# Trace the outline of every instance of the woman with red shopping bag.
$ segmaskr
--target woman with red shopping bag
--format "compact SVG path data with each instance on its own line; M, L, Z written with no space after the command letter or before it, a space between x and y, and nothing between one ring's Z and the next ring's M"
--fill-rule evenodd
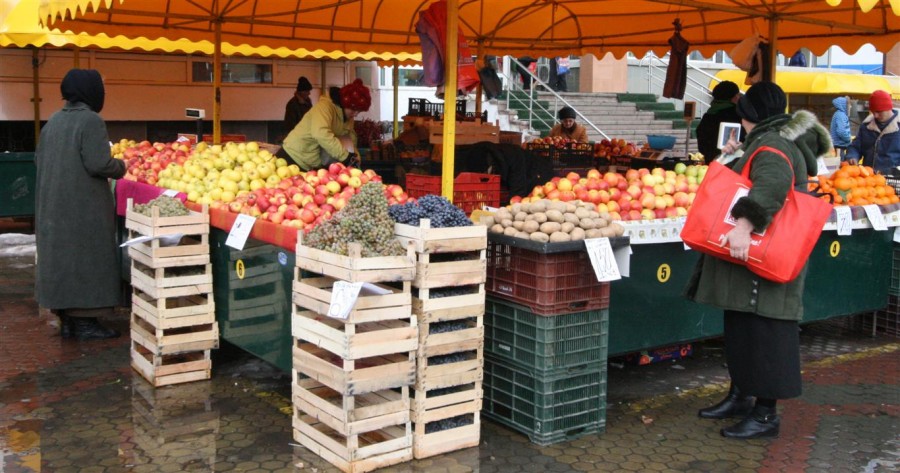
M766 279L753 272L745 265L703 254L686 289L686 296L693 301L718 307L724 310L724 329L726 358L732 385L726 398L717 404L699 411L699 417L714 419L739 418L739 423L721 430L723 436L736 439L773 438L779 435L780 419L776 410L776 401L801 395L801 384L798 324L803 314L802 298L806 269L802 270L795 279L781 283ZM802 110L792 114L786 114L786 97L781 88L772 82L761 82L752 86L737 104L737 110L747 134L745 143L741 147L742 155L733 161L732 170L740 173L752 158L749 174L752 185L747 195L736 200L731 210L734 227L724 235L722 244L729 246L732 260L747 261L750 253L751 234L765 231L782 207L792 186L799 190L806 187L808 175L816 170L816 158L829 154L832 147L829 131L818 122L813 114ZM727 146L722 154L732 151Z

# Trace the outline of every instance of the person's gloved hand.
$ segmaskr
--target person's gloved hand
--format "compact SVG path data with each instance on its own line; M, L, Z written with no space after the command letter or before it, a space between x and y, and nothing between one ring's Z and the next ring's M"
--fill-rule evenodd
M345 165L349 167L359 167L360 163L360 158L358 154L353 152L350 152L344 162Z

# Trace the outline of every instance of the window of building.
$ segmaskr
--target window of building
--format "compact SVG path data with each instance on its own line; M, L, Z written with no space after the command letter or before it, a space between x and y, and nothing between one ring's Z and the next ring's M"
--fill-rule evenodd
M222 70L222 83L263 84L271 84L273 80L272 64L250 63L233 63L225 62L221 64ZM212 83L213 79L213 63L210 61L192 61L192 82L201 83Z

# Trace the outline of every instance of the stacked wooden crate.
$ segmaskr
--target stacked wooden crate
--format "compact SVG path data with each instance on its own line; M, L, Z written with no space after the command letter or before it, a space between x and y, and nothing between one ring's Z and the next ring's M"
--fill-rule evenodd
M362 258L358 244L351 244L350 256L343 256L303 246L298 240L292 302L293 370L294 439L346 473L364 472L410 460L412 456L409 389L415 378L415 358L417 342L416 318L411 313L411 283L415 270L412 249L404 256ZM381 295L361 294L346 319L328 317L333 287L337 281L372 283L388 293Z
M130 246L128 252L132 260L131 273L132 288L131 343L132 367L155 387L210 378L211 365L210 350L218 347L219 331L216 323L208 238L209 232L209 214L205 205L202 212L191 212L188 216L160 217L157 207L153 207L151 217L133 211L133 203L129 200L126 216L126 225L131 239L141 236L154 237L154 239ZM170 237L182 235L177 244L165 246L158 237Z
M482 402L485 292L486 264L485 252L487 241L485 226L445 228L430 228L430 222L424 218L418 227L396 223L395 232L400 240L414 245L417 257L416 275L413 284L413 312L417 320L419 331L415 388L411 411L414 432L413 441L415 459L424 458L451 451L478 445L480 438L480 413Z

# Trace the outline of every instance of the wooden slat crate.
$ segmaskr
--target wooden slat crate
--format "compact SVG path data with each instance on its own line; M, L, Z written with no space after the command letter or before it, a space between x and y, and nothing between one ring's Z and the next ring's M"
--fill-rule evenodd
M132 311L152 326L161 329L167 329L190 326L210 324L215 322L215 306L211 293L157 299L135 287L132 293Z
M390 389L351 396L344 395L310 378L300 378L296 370L293 370L293 402L296 415L309 414L344 436L355 435L409 422L410 418L410 401L409 388L404 386L399 392Z
M436 253L461 252L485 250L487 245L487 226L477 225L464 227L442 228L431 228L429 219L421 219L418 227L410 225L395 223L395 233L400 241L404 244L413 243L415 252L432 254Z
M355 360L346 360L327 350L302 340L295 340L293 350L293 365L296 370L304 375L314 379L344 395L353 395L413 385L415 376L415 351L404 353L396 353Z
M432 389L463 384L476 380L480 381L483 377L484 327L471 322L471 329L465 329L452 332L426 335L420 334L420 342L417 352L416 389Z
M403 282L401 288L380 284L375 285L392 293L381 295L360 295L344 324L352 324L411 318L411 295L409 282ZM293 284L293 291L292 302L301 308L325 315L329 310L333 287L336 280L329 277L301 278L298 269L295 273L297 278Z
M419 316L425 316L432 320L449 320L457 318L463 318L483 314L485 309L485 294L484 283L473 287L471 293L444 297L435 297L435 293L439 292L444 288L426 289L417 289L413 291L412 304L412 311Z
M296 338L309 342L334 354L347 361L393 354L415 351L418 343L418 332L415 325L415 318L383 320L363 323L349 323L310 311L295 310L292 316L292 335Z
M455 122L455 142L457 145L470 144L486 141L494 143L499 143L500 128L495 125L484 124L479 120L472 122ZM429 142L432 144L439 144L443 143L443 121L433 121L429 123Z
M415 458L420 459L464 448L475 446L480 442L480 414L483 394L481 380L466 385L430 390L415 389L412 401L411 416L413 424L413 441ZM442 424L455 421L463 425L454 426L444 429Z
M293 418L294 439L302 445L346 473L363 473L412 460L412 436L410 422L356 435L344 436L332 429L325 423L309 415L303 414Z
M217 323L213 322L206 324L166 329L155 327L135 313L131 314L131 334L132 340L137 341L155 355L167 355L206 350L218 348L219 336Z
M322 275L349 282L374 282L411 281L415 275L415 260L413 249L409 246L407 255L363 258L360 254L360 247L356 244L350 244L351 256L344 256L325 251L303 246L301 235L298 235L298 241L296 251L296 264L298 268Z
M132 339L131 348L131 365L136 371L155 387L201 380L209 379L211 372L210 350L203 350L171 355L162 355L154 353L155 347L144 345L140 339Z
M152 268L136 260L132 260L131 279L132 286L144 292L154 299L189 296L194 295L207 294L213 292L212 279L212 269L211 264L161 268ZM193 269L194 273L190 273Z
M156 208L152 209L152 216L143 215L133 211L133 200L128 198L125 224L127 229L132 230L142 235L152 237L179 234L186 235L209 235L209 220L208 207L204 204L201 212L190 211L189 215L174 217L160 217Z
M208 234L196 236L184 236L178 244L171 246L161 246L160 240L156 239L146 242L135 243L129 247L129 255L137 254L137 257L143 256L150 262L149 266L156 267L201 264L209 262L209 253ZM129 239L137 237L138 233L134 231L130 231Z

